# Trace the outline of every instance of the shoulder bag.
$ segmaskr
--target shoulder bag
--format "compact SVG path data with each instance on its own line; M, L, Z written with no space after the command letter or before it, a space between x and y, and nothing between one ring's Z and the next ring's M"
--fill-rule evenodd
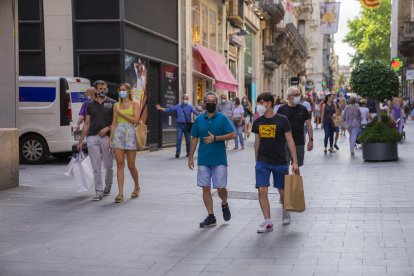
M193 123L193 122L188 121L184 108L184 105L181 105L184 115L186 123L187 129L188 132L190 133L192 129Z

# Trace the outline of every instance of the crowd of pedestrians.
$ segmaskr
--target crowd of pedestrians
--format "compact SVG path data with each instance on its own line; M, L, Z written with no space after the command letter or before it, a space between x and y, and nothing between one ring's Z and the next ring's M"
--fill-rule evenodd
M196 108L190 104L188 95L183 95L180 103L172 107L164 108L157 104L155 108L160 111L176 115L177 140L175 157L180 158L182 138L184 134L189 169L195 169L194 155L198 146L197 171L196 183L202 190L204 204L208 215L199 225L203 228L217 226L217 220L214 212L211 188L216 189L221 200L222 214L225 222L231 219L227 188L228 180L228 164L226 151L229 141L234 140L234 150L245 150L245 140L250 138L250 132L254 133L255 171L255 186L258 192L259 204L263 214L264 220L257 229L258 234L273 231L268 194L268 188L272 182L279 193L282 206L284 201L285 175L289 174L289 167L296 174L300 173L299 168L304 165L305 153L314 149L312 118L316 129L320 126L324 131L324 153L334 153L338 150L337 141L340 135L346 136L348 130L350 154L354 154L358 137L375 115L376 110L372 108L372 101L351 96L347 100L342 94L338 100L337 94L327 94L322 98L304 97L299 88L294 86L287 89L287 99L275 98L269 91L258 95L255 109L246 97L228 100L226 94L217 95L213 92L205 92L203 99ZM134 189L130 198L138 198L140 191L139 177L135 162L138 147L135 128L140 120L140 104L133 99L131 86L125 82L118 87L118 102L107 97L108 89L107 82L97 80L92 87L86 90L87 99L81 109L77 129L84 123L77 149L81 151L85 137L93 171L96 195L93 200L98 201L110 194L113 178L113 159L115 158L117 166L118 195L114 198L116 203L124 202L124 171L126 162L134 183ZM391 102L380 105L398 123L398 130L402 133L405 119L410 115L414 116L411 105L399 98L395 98ZM282 207L282 222L285 226L291 222L290 213ZM105 186L102 179L101 167L103 162L105 170Z

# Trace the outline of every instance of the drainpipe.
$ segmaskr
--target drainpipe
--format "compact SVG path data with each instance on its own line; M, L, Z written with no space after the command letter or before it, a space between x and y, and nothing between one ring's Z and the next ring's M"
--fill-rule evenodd
M398 30L399 32L398 20L399 0L392 0L392 4L391 25L391 45L390 60L398 55ZM411 18L413 14L412 6L411 4ZM411 3L413 3L414 1L412 0Z

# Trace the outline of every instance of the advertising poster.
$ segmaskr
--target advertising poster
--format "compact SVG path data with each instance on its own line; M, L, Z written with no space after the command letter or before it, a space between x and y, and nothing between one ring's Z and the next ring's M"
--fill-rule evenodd
M161 105L166 108L175 106L178 102L178 70L176 66L166 65L162 65L162 84ZM162 112L162 129L176 129L176 115L173 113L166 113Z
M321 33L324 34L333 34L337 32L338 30L339 15L340 9L340 2L329 2L327 3L320 3L320 13Z
M139 103L140 109L140 120L145 124L147 123L148 105L147 81L147 76L148 60L143 58L127 54L125 56L125 81L130 84L133 90L132 91L133 99Z

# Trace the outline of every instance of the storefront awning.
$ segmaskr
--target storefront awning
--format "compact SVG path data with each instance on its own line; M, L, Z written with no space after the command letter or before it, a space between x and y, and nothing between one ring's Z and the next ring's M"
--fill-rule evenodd
M232 91L237 92L238 84L235 78L227 66L225 62L223 57L219 54L198 44L193 47L193 55L197 56L198 54L205 63L207 64L207 69L205 73L215 79L215 85L216 89Z

